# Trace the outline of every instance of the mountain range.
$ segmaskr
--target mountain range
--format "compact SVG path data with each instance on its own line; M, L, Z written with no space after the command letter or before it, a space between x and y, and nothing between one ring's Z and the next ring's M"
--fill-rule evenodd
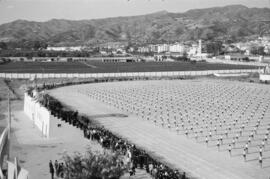
M202 40L225 39L237 40L254 36L266 35L270 34L270 8L249 8L242 5L229 5L231 6L209 8L205 9L196 9L181 13L174 13L163 11L145 15L124 17L120 17L86 20L77 20L79 21L60 19L54 19L44 22L38 22L23 20L18 20L8 23L0 25L0 41L9 42L21 42L26 43L29 41L42 41L54 46L67 45L81 45L111 42L152 43L169 42L178 41L204 39Z

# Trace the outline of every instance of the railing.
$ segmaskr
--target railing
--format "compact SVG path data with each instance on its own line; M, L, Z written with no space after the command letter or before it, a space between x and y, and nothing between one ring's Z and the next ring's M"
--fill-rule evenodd
M209 75L217 73L222 73L226 74L231 73L260 73L264 71L260 69L236 69L234 70L216 70L194 71L176 71L154 72L132 72L110 73L0 73L0 78L13 79L20 79L41 78L100 78L119 77L166 77L187 76L202 76Z

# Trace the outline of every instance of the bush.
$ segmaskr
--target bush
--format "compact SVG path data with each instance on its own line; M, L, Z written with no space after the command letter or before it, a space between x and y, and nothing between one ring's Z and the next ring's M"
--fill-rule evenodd
M75 153L73 156L69 155L64 155L63 159L66 166L64 168L64 175L66 179L105 179L103 178L110 179L115 179L120 178L126 171L127 173L127 167L123 162L123 157L118 153L114 153L106 151L102 153L97 152L93 152L90 148L86 153L87 154L83 155L79 153Z

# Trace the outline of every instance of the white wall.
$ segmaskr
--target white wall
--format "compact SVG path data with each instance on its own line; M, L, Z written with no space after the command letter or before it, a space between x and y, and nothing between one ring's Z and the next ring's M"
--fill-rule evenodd
M24 101L24 111L25 113L33 123L40 131L45 138L56 138L60 136L61 136L62 130L66 130L71 131L74 127L57 118L57 117L52 116L48 110L44 107L40 105L40 104L27 94L25 92ZM58 127L59 124L62 127Z
M270 74L260 74L260 81L270 81Z
M94 78L115 77L158 77L162 76L165 77L186 76L191 76L189 75L195 76L208 75L216 73L249 73L262 72L262 70L254 69L237 69L233 70L215 70L193 71L182 71L160 72L135 72L113 73L62 73L45 73L43 74L39 73L33 74L35 73L0 73L0 78L15 79L45 78Z
M33 123L41 132L46 138L50 137L50 113L46 108L42 106L36 101L25 93L24 100L24 111L25 113Z

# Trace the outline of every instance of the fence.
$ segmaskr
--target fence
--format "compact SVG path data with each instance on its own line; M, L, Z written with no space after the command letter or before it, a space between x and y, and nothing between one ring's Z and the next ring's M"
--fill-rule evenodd
M167 77L188 76L202 76L209 75L217 73L221 73L225 74L232 73L259 73L263 71L264 70L258 69L238 69L234 70L216 70L194 71L182 71L150 72L133 72L111 73L0 73L0 78L13 79L20 79L41 78L102 78L127 77Z

